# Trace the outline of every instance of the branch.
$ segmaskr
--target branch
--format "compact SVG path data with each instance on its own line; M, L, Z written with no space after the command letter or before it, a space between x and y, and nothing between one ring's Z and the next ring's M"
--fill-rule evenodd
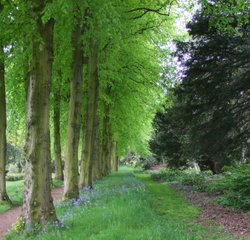
M164 6L162 6L157 9L148 8L144 7L141 7L129 10L130 11L126 11L129 13L140 12L142 11L144 13L141 13L141 14L137 16L132 18L133 20L138 19L142 17L148 13L152 12L162 16L164 16L168 17L170 14L171 8L173 4L175 1L176 0L172 0L169 4L169 8L167 13L165 13L161 12L161 11Z

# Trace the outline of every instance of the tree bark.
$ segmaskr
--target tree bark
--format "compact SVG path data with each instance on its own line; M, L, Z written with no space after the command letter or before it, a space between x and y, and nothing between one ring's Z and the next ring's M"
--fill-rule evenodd
M119 169L119 159L116 155L116 166L115 171L117 172Z
M49 97L50 99L50 91L52 71L53 53L53 28L54 24L52 20L50 20L45 24L43 24L41 15L46 6L46 1L40 1L33 5L33 18L35 18L37 32L43 43L41 47L41 40L38 41L36 36L33 37L32 48L32 60L31 64L32 68L30 75L27 110L27 126L25 152L25 178L24 199L22 211L22 216L25 222L25 227L28 228L32 227L38 224L43 226L49 221L57 221L50 189L51 183L51 165L50 142L50 130L49 126L50 108Z
M63 173L62 160L61 153L60 128L60 103L61 99L60 90L60 83L55 91L54 98L54 144L55 162L55 178L62 181L63 179Z
M117 172L117 164L116 149L116 142L113 140L111 143L111 148L110 150L111 154L110 152L111 157L110 155L111 167L111 171L115 172L116 170Z
M72 71L70 93L69 113L67 131L66 151L65 160L65 185L64 196L69 199L74 199L78 198L79 194L78 181L78 153L80 130L81 116L81 112L83 80L82 74L83 72L83 45L81 39L82 33L82 29L79 21L75 27L72 33L72 46L73 50L72 65Z
M100 116L95 116L94 125L93 135L92 148L92 154L91 158L93 162L92 173L92 177L94 181L100 179L101 177L100 157L100 146L99 129L99 117ZM97 99L97 104L96 109L98 109L98 101ZM97 115L97 111L96 110L96 115Z
M10 201L6 191L6 181L5 177L6 173L6 155L7 150L6 129L6 102L5 83L4 56L3 47L4 46L0 45L0 202L3 201Z
M95 135L97 135L97 128L98 122L97 118L98 102L99 82L98 75L98 70L97 66L98 62L98 49L96 44L91 40L90 43L90 53L88 65L88 88L87 99L86 114L85 121L86 119L85 126L83 136L83 143L81 159L79 186L81 188L88 186L92 186L93 176L92 176L94 149L95 139Z
M102 159L103 170L102 171L104 176L108 175L111 171L111 140L110 129L109 110L110 107L107 104L104 108L103 130L103 134Z

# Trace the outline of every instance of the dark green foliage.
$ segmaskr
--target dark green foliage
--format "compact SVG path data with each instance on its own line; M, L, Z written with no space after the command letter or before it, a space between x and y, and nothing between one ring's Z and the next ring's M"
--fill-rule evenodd
M226 206L230 206L235 208L239 208L243 209L250 210L250 165L245 165L247 166L236 167L231 170L231 172L227 172L223 178L216 181L215 181L208 186L208 191L211 193L215 193L223 195L218 199L219 203Z
M170 167L178 167L186 165L186 159L182 159L183 151L182 146L183 148L182 140L184 139L182 127L182 122L176 119L176 114L174 106L172 109L168 109L164 112L166 113L158 112L155 117L154 124L155 132L152 139L151 138L150 145L151 150L155 155L159 162L163 160L167 162Z
M177 98L177 105L179 108L179 115L187 124L186 128L189 135L190 143L190 148L195 152L205 154L214 160L229 163L241 160L241 155L244 148L247 148L250 131L249 119L250 99L248 94L250 87L248 76L249 74L248 61L250 54L249 42L250 36L248 27L241 28L242 36L234 35L230 36L225 33L216 32L216 30L209 28L208 21L210 16L201 11L197 13L194 19L188 26L192 35L194 40L187 44L183 43L179 45L179 56L184 65L184 78L182 82L175 91ZM188 60L185 59L189 56Z
M250 97L249 92L250 88L249 73L250 46L249 48L250 35L249 26L245 25L240 28L241 35L237 34L233 34L229 35L224 32L219 32L214 28L210 28L209 23L210 15L202 9L195 15L192 21L188 24L189 32L192 38L189 42L180 42L177 44L178 48L177 55L182 65L181 75L183 80L170 91L173 96L173 107L158 114L155 121L156 129L151 145L152 151L160 158L166 159L170 166L177 167L184 166L190 161L203 162L205 158L220 164L219 169L225 165L230 165L239 161L243 162L250 161L250 155L248 138L250 138Z
M182 184L188 186L192 186L201 191L205 189L205 183L208 178L211 177L212 173L210 172L195 172L184 170L164 169L161 170L156 172L152 172L151 174L151 178L156 181L161 181L174 182Z
M145 170L147 170L154 166L158 164L158 163L157 159L153 156L149 156L145 158L141 157L139 158L139 162L135 165L138 166L144 169Z
M179 178L180 180L180 175L184 173L183 172L179 170L169 169L160 169L162 170L152 172L151 174L151 178L156 181L162 181L173 182L178 180Z

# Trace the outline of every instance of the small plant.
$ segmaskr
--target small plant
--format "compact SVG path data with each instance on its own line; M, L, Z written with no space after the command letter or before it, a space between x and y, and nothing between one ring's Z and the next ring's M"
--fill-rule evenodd
M184 185L187 185L195 187L197 190L204 191L205 189L205 176L203 174L199 173L185 173L187 174L183 174L180 182Z
M25 228L25 222L23 217L19 217L16 223L10 231L11 232L15 232L19 234L23 233L23 232Z

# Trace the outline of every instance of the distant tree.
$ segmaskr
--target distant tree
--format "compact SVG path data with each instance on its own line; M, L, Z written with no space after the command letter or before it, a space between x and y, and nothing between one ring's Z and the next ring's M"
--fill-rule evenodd
M194 39L189 43L179 44L179 56L185 64L184 77L180 85L175 91L178 100L178 104L182 111L185 120L189 128L189 133L192 144L194 150L198 148L200 152L205 154L218 161L239 161L242 156L242 152L248 148L250 135L249 114L250 100L249 91L250 87L248 77L250 69L249 66L249 56L250 52L249 41L250 37L249 26L244 26L241 30L241 35L224 33L209 27L209 15L202 11L197 13L192 22L188 25L190 34ZM185 61L183 55L190 59Z
M250 71L249 63L250 51L249 43L250 37L249 25L245 24L240 28L233 22L229 23L231 28L237 28L237 32L235 31L228 32L219 30L210 24L211 13L202 8L188 25L189 33L192 39L188 42L179 42L177 45L178 48L177 55L182 64L182 81L171 91L174 93L172 109L166 109L164 113L158 113L155 120L156 130L151 144L151 148L159 157L167 158L171 166L179 166L184 165L189 161L195 160L201 163L209 165L213 161L221 165L249 161L250 117L250 97L249 93L250 87L248 76ZM213 165L213 172L218 171Z

